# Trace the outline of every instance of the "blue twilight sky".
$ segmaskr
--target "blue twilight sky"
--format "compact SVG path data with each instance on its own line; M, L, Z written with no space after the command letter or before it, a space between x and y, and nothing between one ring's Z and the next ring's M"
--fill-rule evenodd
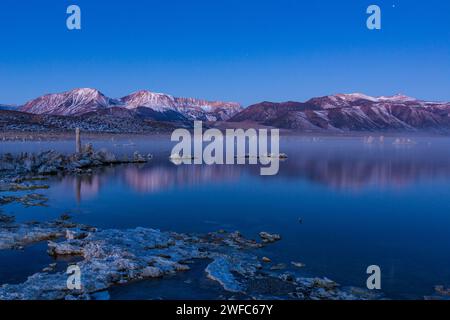
M181 96L237 101L246 105L264 100L278 101L307 99L313 96L344 92L362 92L372 95L388 95L398 93L434 100L450 100L450 0L339 0L334 1L266 0L128 0L124 1L88 0L0 0L0 103L22 104L27 100L46 93L63 91L77 87L93 87L112 97L119 97L141 88ZM66 8L71 4L80 5L82 12L82 31L69 31L66 27ZM382 31L371 31L366 28L366 8L371 4L378 4L382 10Z

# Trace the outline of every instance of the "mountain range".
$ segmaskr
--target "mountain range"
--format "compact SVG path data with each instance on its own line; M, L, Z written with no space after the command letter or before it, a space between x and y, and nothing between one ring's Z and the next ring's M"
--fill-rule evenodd
M120 98L109 98L98 90L89 88L81 88L61 93L44 95L19 106L0 105L0 125L3 129L27 131L32 130L70 130L77 126L88 131L115 132L144 132L151 131L155 128L185 126L189 128L194 120L206 121L212 125L227 122L229 126L242 127L245 123L291 130L306 132L390 131L427 131L450 132L450 103L425 101L403 95L374 97L358 93L348 94L339 94L313 98L305 102L263 102L244 108L238 103L174 97L167 94L141 90Z
M264 102L252 105L231 117L229 121L235 122L250 121L269 126L300 131L331 131L335 132L358 131L384 131L388 130L401 131L420 131L424 130L439 131L450 131L450 102L429 102L420 100L402 95L398 95L387 97L373 97L362 94L356 93L354 94L340 94L314 98L304 102L286 102L282 103Z
M107 97L98 90L89 88L81 88L62 93L44 95L28 102L19 109L19 111L35 114L41 114L67 116L78 116L89 113L103 111L112 108L119 108L130 110L130 114L134 113L143 117L164 121L187 121L191 120L214 121L222 121L227 120L234 114L240 111L242 107L239 104L230 102L209 101L191 98L178 98L170 95L143 90L135 92L122 98L115 99Z

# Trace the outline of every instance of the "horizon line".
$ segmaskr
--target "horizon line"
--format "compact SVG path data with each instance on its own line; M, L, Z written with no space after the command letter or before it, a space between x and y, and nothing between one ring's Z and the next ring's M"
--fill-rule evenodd
M400 92L392 95L372 95L356 91L348 93L339 92L323 95L316 95L311 96L305 100L288 99L278 100L261 99L257 102L254 102L247 105L240 102L224 99L216 99L181 96L145 89L141 89L135 90L123 96L118 97L114 97L104 93L102 90L92 87L76 87L64 91L52 92L47 92L30 99L27 99L23 104L13 103L7 103L0 101L0 105L18 107L24 106L27 103L44 96L55 95L62 94L77 90L88 89L97 91L105 96L105 97L113 99L121 99L129 95L141 92L148 92L159 95L164 95L175 98L185 98L208 101L209 102L213 102L236 103L243 107L247 107L256 104L268 102L271 103L287 103L292 102L305 103L312 99L334 96L344 96L359 95L375 99L400 97L400 96L413 99L417 101L432 102L450 102L447 100L433 100L418 98L414 96Z

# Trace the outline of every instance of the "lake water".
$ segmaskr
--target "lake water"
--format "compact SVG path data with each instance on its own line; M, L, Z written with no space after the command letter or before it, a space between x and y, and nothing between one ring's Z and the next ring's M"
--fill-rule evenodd
M140 226L182 232L197 232L201 233L223 229L230 231L238 230L246 236L257 239L260 230L282 234L282 241L261 250L261 254L269 257L276 263L301 262L305 264L304 275L325 276L345 286L365 287L367 277L366 268L370 265L380 265L382 273L382 291L390 299L413 299L433 294L433 287L440 284L450 286L450 138L415 138L416 145L392 145L393 139L385 139L384 143L365 144L362 137L283 137L280 151L288 154L289 158L280 164L280 173L275 176L259 176L259 165L174 165L168 159L172 145L167 137L143 137L121 140L92 141L96 148L105 147L118 154L137 151L154 154L154 159L146 165L125 165L102 169L91 176L79 177L69 176L49 179L50 188L39 192L49 197L48 207L25 208L19 205L3 206L3 212L15 215L17 221L51 220L66 212L70 213L76 221L104 228L132 228ZM153 298L160 292L160 296L168 298L215 298L220 294L219 288L209 283L201 288L202 269L167 281L149 282L112 291L112 298ZM0 282L16 282L24 277L40 270L48 263L44 248L38 245L19 253L0 252ZM37 151L51 148L63 151L72 151L74 142L55 141L51 142L0 142L1 152ZM15 266L29 262L14 273L6 272ZM179 292L187 292L185 297Z

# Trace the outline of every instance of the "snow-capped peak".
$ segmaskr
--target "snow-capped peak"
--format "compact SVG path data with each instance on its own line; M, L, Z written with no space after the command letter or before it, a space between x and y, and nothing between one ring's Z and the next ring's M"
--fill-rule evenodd
M101 95L100 91L96 90L98 89L88 88L77 88L67 92L74 94L86 96L91 95Z
M67 115L77 115L94 111L104 108L107 108L110 104L110 99L105 96L98 90L90 88L78 88L66 92L46 95L33 100L26 103L20 110L26 112L40 114Z
M131 109L135 109L139 107L145 107L150 108L155 111L162 112L169 110L180 112L189 118L193 118L204 117L204 119L210 119L217 118L217 115L209 118L204 114L219 112L220 110L219 118L224 119L241 110L241 106L236 103L201 100L203 99L173 97L172 95L157 93L145 90L140 90L120 99L126 108Z
M397 95L389 96L381 96L377 98L379 102L380 101L385 101L402 102L417 101L417 99L412 97L407 96L403 94L395 94Z
M377 99L374 97L370 96L360 93L352 93L348 94L338 94L335 96L345 100L350 101L363 100L367 100L375 102Z
M141 90L133 93L120 99L127 109L134 109L140 107L147 107L152 109L156 111L163 111L169 109L175 109L176 105L174 97L166 94L152 92L147 90Z
M148 108L156 112L165 112L169 111L177 113L181 115L177 119L185 117L189 119L208 120L225 120L241 110L241 106L236 103L204 100L191 98L177 98L167 94L153 92L146 90L137 91L120 99L110 99L97 90L90 88L77 88L66 92L46 95L28 102L20 108L21 111L29 113L71 116L94 112L111 107L125 108L130 110L134 110L140 107Z

